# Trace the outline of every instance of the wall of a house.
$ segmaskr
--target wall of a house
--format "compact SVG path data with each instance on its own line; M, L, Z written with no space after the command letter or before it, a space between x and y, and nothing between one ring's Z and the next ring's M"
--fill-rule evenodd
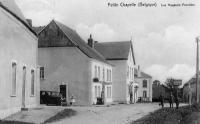
M135 81L138 82L139 85L137 86L139 86L138 91L138 97L143 97L143 91L147 91L147 97L149 97L149 100L152 101L152 79L150 78L135 78ZM145 89L143 86L143 80L147 80L147 86Z
M68 88L68 93L67 91L68 97L68 102L71 97L71 96L75 97L77 106L78 105L89 105L91 104L90 93L91 88L90 71L90 59L76 47L51 47L47 48L39 48L39 65L44 67L45 76L43 81L42 79L41 82L41 90L48 91L55 91L60 92L60 85L63 84L67 84Z
M1 98L0 107L0 118L3 118L13 113L21 110L22 104L22 84L23 80L22 76L23 72L23 68L25 65L26 69L26 73L25 96L25 107L34 107L38 105L39 103L39 83L36 75L38 75L37 70L37 45L38 47L37 39L30 31L15 18L8 13L2 9L0 7L0 59L1 57L0 66L1 69L0 74L0 100ZM15 62L17 66L16 79L16 95L12 95L11 93L12 83L12 62ZM31 87L31 72L32 68L34 70L35 78L35 83L34 87L35 93L32 97L30 91Z
M127 89L126 84L126 69L127 67L126 60L120 60L118 61L109 61L110 63L114 65L113 72L113 101L116 102L126 102L127 98L125 97L127 96L126 93L127 92L126 89L127 91L126 87Z
M113 75L112 77L112 70L113 72L112 68L114 68L110 65L96 60L92 59L91 64L91 74L92 90L92 98L93 104L96 104L97 100L97 97L95 95L95 86L100 87L100 93L101 95L103 85L105 85L105 91L104 89L105 98L105 102L107 103L111 103L113 99L112 98L112 90L111 92L111 98L107 97L107 87L111 87L111 91L112 89L113 79L112 80ZM97 68L100 67L100 74L99 76L101 77L95 76L95 65ZM111 70L111 80L109 81L107 77L108 76L107 74L107 70ZM99 80L99 82L94 82L93 80L94 78L98 78ZM103 74L103 69L104 71L104 77ZM97 71L98 73L98 70Z
M134 93L134 86L136 85L134 79L134 64L132 52L132 49L129 50L128 60L125 62L127 62L126 69L126 74L127 72L126 79L126 101L129 102L130 100L130 93L129 88L131 84L133 88L132 89L132 93ZM134 95L132 96L134 97ZM132 98L134 99L136 98Z

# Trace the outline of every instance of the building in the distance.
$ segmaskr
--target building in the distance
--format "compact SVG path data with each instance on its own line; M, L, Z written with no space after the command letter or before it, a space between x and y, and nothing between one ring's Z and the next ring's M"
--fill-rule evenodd
M39 52L38 50L39 57L39 61L41 73L41 91L53 91L60 92L67 100L69 102L71 97L75 98L76 105L86 105L97 104L97 99L101 97L104 98L105 103L112 103L112 92L113 86L112 88L113 76L112 77L113 66L109 63L108 63L102 55L94 49L94 42L91 36L88 40L88 44L78 35L76 31L57 21L53 20L44 28L38 32L39 44ZM38 28L34 28L35 30Z
M29 26L23 15L17 6L14 0L0 0L0 58L1 56L0 65L1 69L0 74L0 119L4 118L16 112L32 107L36 107L39 103L39 76L39 72L37 68L37 59L38 43L36 33Z
M134 101L137 96L133 94L137 94L137 86L138 84L134 82L134 74L135 60L133 48L132 41L123 41L121 42L95 42L94 46L96 50L104 56L108 62L114 65L113 72L113 101L116 102L130 103L134 102Z
M191 102L194 103L195 103L196 99L196 75L195 75L187 81L183 86L183 101L185 102L189 102L190 97L189 99L190 96L191 98ZM200 72L199 74L199 84L200 82Z
M153 101L152 100L152 77L148 74L145 73L141 71L139 66L138 65L138 69L135 69L135 82L138 83L138 96L140 101L149 102Z

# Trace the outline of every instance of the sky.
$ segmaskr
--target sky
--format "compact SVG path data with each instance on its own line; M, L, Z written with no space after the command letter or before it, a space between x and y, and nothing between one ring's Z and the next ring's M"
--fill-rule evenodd
M200 4L199 0L16 0L16 1L26 18L33 19L33 26L39 26L46 25L53 19L61 22L77 31L83 39L87 40L87 39L91 33L95 40L100 42L115 41L127 41L132 39L136 62L143 71L153 76L153 79L157 79L163 82L170 77L182 79L184 83L190 79L195 74L196 58L196 37L200 35ZM128 3L136 3L140 2L153 3L157 3L158 7L108 7L108 3L121 3L119 2ZM162 4L175 3L192 3L196 6L184 7L160 7L161 2Z

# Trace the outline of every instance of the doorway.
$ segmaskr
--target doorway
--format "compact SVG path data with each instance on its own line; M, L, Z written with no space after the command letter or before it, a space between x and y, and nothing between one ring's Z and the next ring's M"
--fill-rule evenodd
M68 96L67 91L67 85L60 85L60 93L62 96L63 97L67 100Z
M22 80L23 78L22 83L22 108L25 108L25 92L26 78L26 67L24 65L23 70L23 76Z

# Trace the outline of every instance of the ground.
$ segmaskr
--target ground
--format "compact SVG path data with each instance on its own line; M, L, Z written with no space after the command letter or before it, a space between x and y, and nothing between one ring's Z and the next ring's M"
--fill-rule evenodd
M131 122L132 121L140 118L160 108L157 103L141 103L143 104L120 105L115 105L100 107L102 106L88 107L72 107L73 110L77 111L77 115L69 118L66 118L57 122L53 122L56 124L67 124L65 123L74 124L116 124L126 124Z
M123 104L110 105L96 106L84 107L78 106L70 107L50 106L43 106L40 108L27 111L20 112L7 118L6 119L6 120L13 121L29 122L36 123L42 123L44 122L58 113L64 110L68 109L76 111L75 115L65 117L64 119L61 119L52 123L57 124L67 124L65 123L74 124L123 124L127 124L132 122L149 114L150 113L155 111L161 108L158 104L159 103L138 103L136 104L129 104L131 105ZM165 106L169 106L167 103ZM58 116L56 116L56 120Z

